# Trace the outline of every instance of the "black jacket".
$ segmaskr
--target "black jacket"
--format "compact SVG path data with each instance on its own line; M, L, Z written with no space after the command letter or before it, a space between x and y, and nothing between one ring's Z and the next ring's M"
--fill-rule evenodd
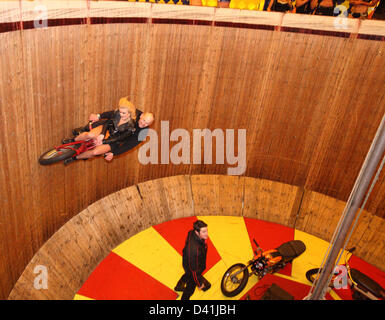
M119 155L135 147L143 141L139 139L143 139L147 136L148 132L148 127L140 128L138 124L138 121L142 113L143 112L137 109L136 112L136 120L134 123L134 127L131 127L131 124L128 124L128 130L124 130L115 136L103 140L103 144L117 144L117 148L115 148L113 154L115 155ZM111 112L106 112L101 114L101 118L111 119L114 115L114 111L109 111Z
M108 130L110 137L106 139L104 143L111 143L121 141L134 133L136 129L135 126L135 121L131 119L130 121L119 126L118 126L120 119L120 113L118 108L118 110L105 112L100 115L100 119L108 119L103 126L102 134L105 135Z
M202 274L206 267L207 246L204 240L201 240L194 230L190 230L188 234L183 251L183 267L186 272L191 272L196 283L198 287L202 285Z

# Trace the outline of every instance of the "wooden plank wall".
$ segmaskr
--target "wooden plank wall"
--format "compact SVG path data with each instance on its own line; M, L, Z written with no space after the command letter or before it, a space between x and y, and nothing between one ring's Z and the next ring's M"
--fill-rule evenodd
M336 227L344 206L344 202L313 192L306 191L297 187L277 182L247 177L234 177L222 175L182 175L143 182L111 194L97 201L74 217L54 234L35 255L17 282L8 299L72 299L94 269L114 248L133 235L153 225L179 218L197 215L225 215L242 216L270 221L308 232L326 240L330 240L331 234ZM349 244L357 247L357 255L383 270L385 259L383 253L385 239L383 229L385 220L364 211ZM48 288L37 290L34 286L34 280L37 275L34 271L36 266L46 266L48 273Z
M170 129L183 128L192 136L192 129L247 129L247 167L244 176L277 181L346 201L385 110L385 73L381 71L385 63L384 41L272 30L196 25L149 23L120 23L65 26L0 33L0 143L3 151L0 156L1 227L0 232L0 297L6 298L22 271L38 250L55 232L75 215L96 201L123 188L154 179L183 174L226 174L229 164L193 164L158 164L140 165L137 149L108 163L101 159L77 162L65 168L60 164L49 167L39 166L37 160L40 154L70 134L72 128L85 124L90 113L108 110L116 106L119 98L127 95L142 110L154 111L156 118L153 127L160 137L162 120L169 121ZM162 18L178 17L180 9L185 19L190 9L192 19L201 19L266 23L269 19L266 13L262 14L206 8L175 7L167 14L167 6L140 6L144 10ZM367 210L379 218L385 218L384 202L385 182L383 173L367 204ZM218 198L212 204L206 194L197 194L204 212L223 212L229 208ZM286 202L285 223L292 224L298 199L297 191L288 188L291 198ZM293 26L293 21L272 13L272 24L286 22L285 27ZM16 7L2 22L17 21L19 12ZM63 16L56 10L55 17L72 17L68 9ZM110 15L123 11L99 9ZM211 183L205 187L215 191L218 187ZM240 205L234 205L234 212L240 213ZM241 189L231 195L237 200ZM370 33L371 25L361 24ZM374 30L384 30L380 22ZM276 210L274 221L281 220ZM24 13L23 20L31 19ZM177 143L170 141L170 148ZM104 6L100 2L91 5Z

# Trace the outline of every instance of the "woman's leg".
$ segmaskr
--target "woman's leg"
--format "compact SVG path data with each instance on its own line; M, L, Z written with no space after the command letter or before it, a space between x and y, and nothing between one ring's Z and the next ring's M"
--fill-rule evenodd
M103 144L98 146L93 149L87 151L77 156L76 159L86 159L94 157L100 155L104 154L111 151L111 148L109 144Z
M75 137L75 139L73 140L77 141L86 140L95 139L101 134L103 127L104 126L100 125L88 132L84 132Z

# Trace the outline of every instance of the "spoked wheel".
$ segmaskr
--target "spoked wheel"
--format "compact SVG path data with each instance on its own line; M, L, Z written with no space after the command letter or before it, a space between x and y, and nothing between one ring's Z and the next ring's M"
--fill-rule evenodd
M247 268L244 264L239 263L232 266L226 271L222 279L221 284L221 290L224 295L228 297L233 297L240 293L245 287L248 281L249 276L249 272Z
M61 148L63 149L55 150L57 149L52 149L42 154L39 159L39 163L42 165L47 165L55 163L69 158L75 155L76 151L66 148Z

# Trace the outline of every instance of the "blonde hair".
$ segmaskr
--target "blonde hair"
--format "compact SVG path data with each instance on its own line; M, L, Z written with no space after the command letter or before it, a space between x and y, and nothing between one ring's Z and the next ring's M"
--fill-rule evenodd
M130 114L132 119L135 121L136 119L136 108L132 102L128 100L128 97L122 97L119 101L119 108L126 108Z

